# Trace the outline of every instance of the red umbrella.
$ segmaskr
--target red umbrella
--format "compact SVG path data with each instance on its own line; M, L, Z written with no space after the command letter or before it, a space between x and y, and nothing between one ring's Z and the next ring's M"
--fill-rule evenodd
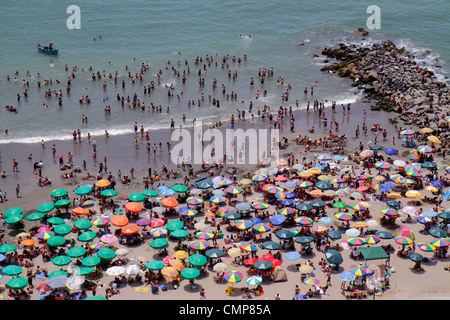
M151 227L153 228L157 228L163 226L165 222L163 219L159 218L155 219L153 219L151 223Z
M38 291L44 293L45 293L52 290L52 288L48 285L45 283L41 283L43 284L40 284L37 288Z

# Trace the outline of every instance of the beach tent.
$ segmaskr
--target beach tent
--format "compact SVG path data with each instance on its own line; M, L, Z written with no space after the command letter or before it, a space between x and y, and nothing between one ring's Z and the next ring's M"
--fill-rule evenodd
M273 273L274 278L274 282L278 282L287 281L287 276L284 270L280 267L276 267Z
M364 258L366 260L388 259L388 255L382 247L378 246L379 247L363 247L359 248L360 252Z

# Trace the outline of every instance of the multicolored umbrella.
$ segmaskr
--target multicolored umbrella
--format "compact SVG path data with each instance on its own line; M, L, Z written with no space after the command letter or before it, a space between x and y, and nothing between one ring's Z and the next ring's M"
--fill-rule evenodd
M213 196L208 200L211 202L215 204L222 204L227 202L227 198L220 196Z
M278 211L278 214L284 215L286 216L291 215L295 213L295 209L288 207L286 207Z
M89 246L91 249L95 249L96 250L101 249L106 247L105 243L104 243L100 241L96 241L91 243L90 242Z
M369 274L369 269L361 265L354 265L350 267L349 266L349 271L353 273L356 277L361 277L365 276Z
M422 145L418 147L417 146L417 151L421 153L427 154L431 153L435 151L434 149L426 145Z
M36 237L37 239L42 240L46 240L55 235L55 232L51 231L43 231L45 232L38 233Z
M429 243L423 242L419 242L418 244L417 242L417 247L421 250L425 252L432 252L436 250L436 247Z
M200 240L195 240L189 243L189 247L192 249L197 250L204 250L210 247L210 243L206 241L202 240L198 239Z
M242 281L243 277L243 273L237 270L229 270L231 271L226 271L224 274L224 280L225 280L229 283L238 283Z
M396 210L389 208L384 208L380 210L383 215L384 213L384 215L389 217L396 218L400 216L399 212Z
M305 216L301 216L294 219L295 223L301 226L310 226L315 222L312 219Z
M430 242L430 244L434 246L434 247L441 248L449 247L450 245L450 239L446 238L439 238L441 239L437 239Z
M198 205L202 204L204 200L203 199L202 197L194 196L195 197L190 197L186 199L186 203L189 205Z
M366 243L364 238L360 237L352 237L354 238L349 238L347 241L348 244L355 247L358 246L365 245Z
M315 286L319 285L320 281L318 279L310 277L306 278L305 277L304 282L305 284Z
M404 236L398 236L400 237L395 237L394 239L396 243L403 245L409 245L413 243L414 242L411 238Z
M244 245L239 246L240 250L250 252L254 252L258 251L258 248L256 246L249 244L244 244Z
M254 230L261 233L270 231L271 229L270 225L266 223L261 223L257 224L254 224L253 226L253 230Z
M261 202L256 202L251 205L252 208L256 210L265 210L269 208L269 204Z
M353 220L353 216L349 213L343 212L339 212L335 213L335 216L338 220L343 221L351 221Z
M229 194L230 194L234 195L239 194L243 192L243 189L235 186L231 186L233 187L226 188L225 191Z
M381 240L382 239L378 236L371 235L366 237L365 236L364 240L366 243L367 244L371 245L379 243Z
M250 220L239 220L237 221L236 222L235 227L240 230L245 230L250 228L254 225L253 224Z

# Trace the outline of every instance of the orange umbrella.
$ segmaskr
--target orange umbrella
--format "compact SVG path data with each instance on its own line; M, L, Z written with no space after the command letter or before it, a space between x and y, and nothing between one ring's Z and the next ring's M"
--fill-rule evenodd
M143 210L143 209L142 205L136 202L128 202L125 206L126 209L130 212L137 213Z
M87 215L89 214L89 210L81 207L77 207L72 210L72 213L78 215Z
M167 206L165 207L173 208L177 206L178 205L178 201L177 200L173 198L167 197L168 198L164 198L161 203L163 204L161 205Z
M128 225L122 228L122 233L126 235L130 235L138 233L139 229L140 228L136 225Z
M128 218L126 216L120 215L115 215L111 220L111 224L115 226L122 227L126 226L129 222Z
M207 212L203 215L207 216L211 216L212 217L216 215L216 214L210 211Z
M36 241L32 239L26 239L22 241L21 240L21 244L24 246L33 246Z

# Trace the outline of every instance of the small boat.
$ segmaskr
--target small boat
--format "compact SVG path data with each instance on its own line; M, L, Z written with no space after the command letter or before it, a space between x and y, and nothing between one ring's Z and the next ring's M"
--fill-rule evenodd
M56 49L52 48L52 44L51 42L49 46L45 46L38 44L37 47L39 52L41 52L51 54L58 54L58 49Z

